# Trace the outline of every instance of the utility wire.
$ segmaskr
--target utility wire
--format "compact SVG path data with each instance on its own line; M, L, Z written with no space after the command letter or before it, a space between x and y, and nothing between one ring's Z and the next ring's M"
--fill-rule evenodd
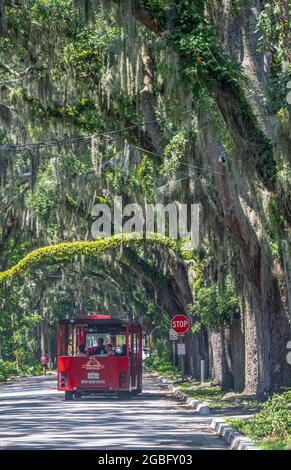
M145 121L139 124L133 124L133 125L111 131L107 131L99 133L86 136L81 136L73 138L63 139L57 139L45 141L41 141L33 143L27 144L14 144L0 145L0 155L2 150L19 150L23 149L44 147L57 146L64 144L70 144L86 142L91 142L93 138L104 137L112 139L110 136L116 134L142 127L148 124L152 124L160 121L164 118L158 118L149 121ZM215 173L222 175L222 173L212 170L208 170L202 167L195 165L181 162L180 164L186 166L201 170L210 174ZM154 156L160 157L160 155L154 152L145 149L140 147L133 144L129 144L132 146L141 151ZM194 111L191 109L187 109L182 114L187 114Z
M165 118L156 118L156 119L143 122L139 124L137 123L130 126L125 127L110 131L106 131L91 135L65 139L57 139L26 144L12 144L0 145L0 151L3 150L13 149L17 150L29 148L42 147L59 145L63 144L78 143L84 141L89 141L93 138L104 137L109 137L112 135L135 129L146 125L151 124L162 121ZM190 113L194 111L191 109L189 109L180 114Z
M223 173L215 171L216 170L208 170L202 167L195 165L182 162L180 162L179 165L187 166L188 167L192 168L199 169L204 172L207 172L211 174L215 173L216 174L223 175ZM150 151L147 150L133 144L130 145L134 145L135 148L143 152L154 156L158 156L159 157L160 155L154 152Z

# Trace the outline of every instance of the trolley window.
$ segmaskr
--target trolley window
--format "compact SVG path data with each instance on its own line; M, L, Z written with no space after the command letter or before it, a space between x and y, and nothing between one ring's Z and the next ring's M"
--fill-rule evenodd
M68 323L64 324L60 324L60 356L79 356L79 349L80 345L84 345L85 351L89 355L101 354L98 350L98 345L101 338L105 348L106 344L111 344L115 356L128 356L126 332L126 327L119 325L91 325L93 326L79 324Z
M84 328L85 344L85 348L90 351L93 348L97 347L100 340L102 338L103 345L110 344L112 345L113 350L117 356L123 356L127 355L126 344L126 333L125 328L117 327L119 328L107 326L105 327L101 325L101 326L88 327Z

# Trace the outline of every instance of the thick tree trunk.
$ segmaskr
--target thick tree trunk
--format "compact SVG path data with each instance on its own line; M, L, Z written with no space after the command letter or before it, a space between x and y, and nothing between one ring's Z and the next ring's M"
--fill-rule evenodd
M209 330L209 370L211 378L216 381L220 383L222 382L222 365L221 358L222 352L221 333L218 331Z
M229 330L230 334L230 342L232 361L233 387L235 392L243 392L245 384L245 340L242 321L234 318L231 323Z
M264 302L258 301L257 297L250 294L248 296L248 305L245 311L245 390L245 394L254 394L260 399L265 398L266 394L280 390L281 387L291 385L291 380L290 367L287 362L286 357L286 351L287 343L291 336L291 330L287 312L283 307L277 282L275 279L269 288L267 297Z
M266 307L270 313L270 329L271 333L270 352L270 374L271 372L270 385L271 391L278 391L283 386L291 387L291 370L290 366L287 362L287 344L291 337L291 330L290 317L287 309L282 302L283 294L280 292L278 280L276 278L273 282L272 286Z
M233 368L232 359L230 331L227 329L222 328L221 330L211 331L209 336L210 338L211 360L211 366L210 370L211 376L214 380L219 382L223 391L233 390L234 388Z
M201 361L204 360L204 379L209 378L209 357L208 336L207 331L205 328L195 334L197 349L195 356L195 361L196 379L202 381L202 372L201 368L202 366Z
M221 387L223 391L229 391L234 389L233 369L231 349L230 338L230 332L228 328L221 329L222 351L221 359L222 361L222 374Z

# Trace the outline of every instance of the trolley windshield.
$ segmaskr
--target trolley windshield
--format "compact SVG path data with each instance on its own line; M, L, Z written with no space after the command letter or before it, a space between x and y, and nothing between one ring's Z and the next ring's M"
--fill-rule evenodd
M94 353L94 354L98 355L99 353L101 356L103 351L102 344L105 349L107 344L111 344L112 348L116 355L126 355L126 333L125 328L120 328L104 326L98 326L84 328L85 346L86 351L90 354Z
M105 324L85 325L76 323L74 324L66 323L60 325L60 355L71 356L76 356L80 355L80 351L85 355L105 355L107 345L111 345L114 356L126 356L128 348L127 343L126 326Z

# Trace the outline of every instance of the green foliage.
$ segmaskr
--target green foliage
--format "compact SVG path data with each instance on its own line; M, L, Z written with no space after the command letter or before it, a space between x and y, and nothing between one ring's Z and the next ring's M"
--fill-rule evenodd
M204 12L189 0L182 0L176 7L175 27L170 39L174 44L182 60L181 72L185 79L193 84L192 91L194 96L198 102L198 107L215 111L213 93L219 84L232 83L235 94L244 118L256 122L254 115L242 92L242 84L246 85L246 80L238 63L223 51L223 46L218 43L216 35ZM264 182L274 185L277 170L271 146L256 123L255 139L257 147L261 149L258 158L257 170ZM224 139L224 140L231 151L230 138Z
M174 172L178 169L180 165L181 159L185 153L187 146L188 141L185 130L180 130L175 134L167 145L164 150L164 154L165 158L162 166L160 170L161 174L165 174L166 175Z
M35 215L44 220L53 220L53 215L63 202L64 198L63 186L68 187L74 194L75 184L74 178L87 173L92 173L92 166L91 155L86 147L83 152L74 153L71 151L62 150L58 154L52 153L52 159L44 161L38 173L37 181L31 192L26 196L25 203ZM76 210L77 204L73 198L72 194L67 194L66 199Z
M15 264L32 248L32 244L31 241L26 240L28 241L21 242L15 246L15 242L11 237L7 242L5 246L5 248L1 254L2 255L4 260L9 259L9 263L11 264Z
M27 313L22 315L17 315L14 320L12 326L13 330L12 335L13 345L13 349L17 362L19 366L29 364L33 357L33 352L35 344L35 339L29 337L29 333L38 325L41 320L41 316L36 313Z
M36 339L34 334L35 330L41 319L40 315L34 312L28 313L28 301L23 299L22 295L24 292L23 287L19 287L18 289L9 293L9 295L4 296L6 303L0 317L1 355L1 359L10 362L12 361L16 363L18 372L25 372L25 368L32 364L35 359L35 353ZM1 290L1 297L3 295Z
M17 375L18 373L17 367L16 363L5 361L4 361L0 359L0 382L2 381L6 381L9 376L12 375Z
M195 292L194 304L188 306L189 312L194 315L199 320L195 323L194 330L198 331L203 327L207 327L213 329L220 328L230 323L232 318L239 313L239 308L238 299L235 293L234 288L233 281L230 275L228 275L225 281L224 292L221 294L218 284L214 282L209 286L203 286L201 278L196 279L194 286Z
M0 382L6 381L11 376L29 376L33 375L34 376L41 375L42 371L41 365L38 362L33 365L29 365L22 363L19 367L16 362L4 361L0 358Z
M4 96L21 111L21 123L17 122L17 112L13 118L13 124L22 128L24 124L30 131L30 138L37 128L47 136L47 124L58 120L63 122L64 126L69 122L69 134L73 133L72 124L77 130L77 134L82 130L89 132L95 131L105 122L100 114L98 98L92 96L106 84L107 63L116 59L114 48L119 34L119 29L109 10L105 17L100 11L93 14L90 23L84 22L83 11L70 0L30 0L24 3L10 2L5 8L5 16L6 24L5 33L0 39L0 59L6 64L8 56L10 66L21 78L16 78L9 68L0 68L0 83L6 86L9 82L9 94ZM38 135L39 140L44 136ZM54 132L51 127L50 132Z
M162 28L164 26L166 19L167 0L141 0L141 6L143 6L151 15L152 19L154 23L158 28Z
M264 403L261 406L261 410L253 418L241 420L232 419L227 421L236 429L245 434L256 442L256 444L263 448L276 449L283 449L291 445L291 390L287 390L280 394L275 394Z
M291 79L291 71L287 72L279 73L273 78L269 81L268 86L268 94L267 109L270 114L276 114L283 109L288 109L287 95L288 91L287 88L287 84Z
M57 158L57 162L58 170L60 174L61 178L68 178L83 174L92 170L91 156L88 151L82 151L79 155L75 153L66 151L62 150L64 151L59 152Z
M3 90L3 98L12 110L13 125L9 135L0 135L3 143L19 142L82 135L84 131L92 133L129 126L134 122L142 122L137 110L138 90L142 85L139 71L134 75L127 62L137 62L140 53L139 40L133 46L121 40L122 32L111 15L109 5L105 18L100 12L85 19L80 13L79 3L68 0L5 1L6 31L0 39L1 60L9 65L0 69L0 83ZM13 234L3 250L4 268L8 261L11 268L0 274L0 283L23 275L15 290L6 294L4 308L9 314L1 316L0 325L2 354L7 361L12 350L19 364L31 363L34 344L31 333L39 320L34 314L28 299L33 288L28 282L30 269L40 268L37 275L49 272L49 265L60 267L77 256L86 256L102 270L101 256L123 246L139 249L156 246L171 250L184 260L192 260L192 250L169 239L154 238L145 242L134 235L91 242L66 243L40 248L24 256L27 252L40 243L49 244L63 238L61 218L64 212L75 213L80 209L80 188L75 183L80 175L92 172L89 151L72 146L70 151L56 151L48 164L41 165L33 189L28 181L9 181L10 203L17 216L26 205L41 224L41 236L38 240L30 239L30 232ZM183 76L193 89L194 99L203 100L204 108L213 110L213 90L217 84L227 81L241 84L242 76L239 66L224 53L204 8L205 0L170 2L164 0L141 0L141 5L150 12L150 16L158 30L167 25L168 5L172 5L169 37L160 36L157 42L153 42L156 62L159 58L159 51L170 44L167 55L174 44L180 58L181 70L177 70L175 60L172 66L179 80ZM135 201L142 197L154 203L158 167L150 157L143 155L140 162L125 180L123 168L108 171L102 174L102 184L94 189L103 203L104 196L119 191ZM216 283L204 287L200 275L194 286L196 297L192 311L198 318L197 328L204 326L218 328L227 324L239 308L231 280L227 280L223 297ZM265 35L263 39L280 49L274 55L274 65L280 64L285 56L282 25L277 6L266 7L265 11L271 12L271 18L263 12L258 27ZM182 125L165 148L165 161L161 171L166 175L177 170L187 149L187 135ZM49 302L53 325L59 315L72 315L76 292L67 288L63 299L51 288ZM278 76L270 85L271 112L275 112L283 106L283 93L287 76ZM149 319L163 326L157 333L157 349L169 348L163 337L165 326L165 315L154 308L153 304L147 304L146 311ZM162 82L154 84L154 91L156 111L163 113L167 98L171 104L173 120L177 122L177 110L171 96L163 97ZM269 147L263 155L255 155L261 162L265 178L275 179L277 171ZM135 84L136 94L126 91L127 83L119 91L113 63L121 64L125 75L124 80ZM271 197L269 207L272 223L281 230L282 223L278 199ZM101 149L104 162L118 157L122 145L113 146L107 141ZM142 128L136 133L121 134L130 141L148 143L148 137ZM157 283L168 282L165 274L157 275L154 263L148 261L141 267L154 275ZM27 173L27 161L18 155L15 159L16 174ZM170 66L165 63L155 64L165 79ZM244 123L255 122L250 110L244 107ZM167 356L155 365L165 372L169 366ZM228 134L224 131L223 140L230 153L233 149ZM232 4L239 8L249 4L248 0L233 0ZM88 178L82 187L83 193L89 194ZM12 328L10 314L18 312ZM273 254L279 250L279 243L273 242ZM144 40L148 33L137 26L138 36L142 30ZM80 226L76 239L84 238ZM264 149L268 144L259 139ZM126 266L130 272L130 259ZM245 104L238 99L239 107Z
M170 359L170 355L168 339L169 331L169 318L165 311L158 309L152 301L147 303L146 312L146 319L150 326L150 331L157 327L153 335L153 341L154 349L160 354L168 360Z
M162 375L168 377L178 377L176 376L174 371L173 366L170 362L170 354L168 351L164 351L163 354L159 355L153 355L150 357L146 358L144 363L146 368L147 369L154 372L157 372Z
M23 7L16 2L10 2L5 8L5 12L7 27L7 33L1 42L4 48L10 48L13 55L13 47L17 38L18 47L22 47L24 57L26 56L26 52L29 51L36 63L48 61L48 57L52 57L60 48L62 40L67 37L71 37L75 29L74 27L76 18L74 14L73 6L71 0L28 0ZM41 37L45 38L46 43L45 48L40 47L42 44ZM31 34L26 34L29 28Z
M30 209L36 214L44 218L47 218L51 211L53 209L57 206L60 199L60 195L58 190L59 186L58 181L53 174L51 166L48 166L43 173L40 173L37 182L34 192L27 198L27 204Z
M212 406L216 406L220 404L219 400L223 397L224 393L221 389L219 385L207 384L200 385L200 383L194 383L190 385L180 385L178 386L181 390L192 398L203 401L207 401Z
M233 11L234 13L239 14L239 13L241 10L243 8L250 5L251 4L251 0L232 0L230 7Z
M110 54L115 41L118 37L119 32L117 26L108 24L109 17L106 22L105 19L97 17L94 23L89 25L78 33L74 39L64 47L63 56L64 65L72 67L77 74L79 79L91 80L96 83L98 79L98 76L106 55Z
M263 9L259 15L256 32L260 33L259 42L259 51L272 49L273 53L273 68L278 69L281 65L283 60L286 60L290 51L288 41L289 28L288 17L288 8L287 3L275 1L271 2L265 0Z
M283 216L279 207L278 200L278 195L274 194L270 196L268 203L268 213L270 221L270 227L272 228L272 232L276 234L276 235L283 236L283 235L285 231L285 221L284 216Z
M212 90L214 85L222 81L231 81L236 82L242 78L240 67L228 56L222 52L222 47L219 47L214 31L202 9L204 1L198 5L189 0L181 0L176 7L175 29L171 36L172 41L184 59L184 63L182 72L187 80L193 80L193 93L196 98L203 96L208 89L206 95Z
M63 31L64 24L68 21L69 17L73 17L73 6L71 0L38 0L36 1L31 1L27 2L31 9L30 11L32 24L39 27L39 28L43 28L46 22L54 21L53 27L57 30ZM64 30L69 34L71 33L71 28L69 27ZM52 25L47 24L47 28Z
M141 159L140 163L134 165L134 167L130 173L131 173L126 180L127 189L128 193L128 197L132 197L136 201L140 201L141 205L145 200L145 198L147 203L155 203L155 187L157 171L157 165L148 155L144 154ZM122 192L122 185L124 189L124 180L120 181ZM124 174L122 167L121 174Z
M5 271L0 273L0 284L16 276L24 273L29 269L39 266L45 266L50 263L65 263L73 257L78 255L89 256L93 256L124 246L128 246L132 245L141 246L145 244L148 246L157 245L163 246L174 251L182 257L183 251L178 243L166 237L161 236L155 233L150 236L147 234L148 239L142 238L140 233L133 233L117 235L110 237L94 241L70 242L57 244L36 249L27 255L15 265Z

